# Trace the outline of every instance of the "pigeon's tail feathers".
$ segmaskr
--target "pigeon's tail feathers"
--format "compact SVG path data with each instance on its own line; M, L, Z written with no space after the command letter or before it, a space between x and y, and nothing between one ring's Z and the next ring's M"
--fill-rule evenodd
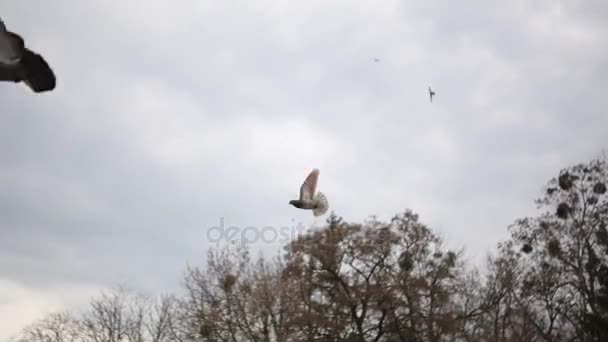
M317 193L314 197L315 207L313 210L313 215L316 216L320 216L326 213L329 207L328 201L326 196L321 192L317 192Z

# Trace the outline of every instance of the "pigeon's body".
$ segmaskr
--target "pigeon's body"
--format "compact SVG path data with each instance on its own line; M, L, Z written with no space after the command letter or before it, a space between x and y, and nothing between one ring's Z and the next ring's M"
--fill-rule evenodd
M430 100L431 103L433 99L433 97L435 94L435 92L431 89L430 85L428 89L429 90Z
M21 59L22 53L24 46L23 40L18 36L7 31L6 30L3 23L0 20L0 64L7 66L13 66L17 64Z
M319 216L324 214L329 209L328 201L325 195L321 192L316 192L317 185L319 174L319 169L313 169L303 183L300 189L300 198L296 200L292 200L288 203L299 209L312 210L314 216Z
M313 199L309 200L293 200L289 203L298 208L308 210L313 210L314 216L319 216L323 214L327 211L328 207L328 202L326 196L322 192L318 192Z
M25 43L22 37L6 29L4 22L0 18L0 81L9 82L23 82L33 91L37 93L54 90L56 83L56 79L53 71L42 56L25 47Z

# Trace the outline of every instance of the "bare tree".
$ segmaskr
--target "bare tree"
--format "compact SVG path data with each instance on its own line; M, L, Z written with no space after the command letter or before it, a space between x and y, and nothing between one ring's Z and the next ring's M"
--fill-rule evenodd
M42 319L29 325L22 330L19 335L12 338L12 341L17 342L77 342L82 341L78 321L72 317L69 313L65 312L53 313Z
M242 315L242 304L238 302L250 289L247 279L249 275L250 260L248 251L228 248L220 250L210 250L208 254L208 260L206 269L202 270L198 268L188 268L184 283L187 295L184 304L183 319L187 320L183 335L190 340L223 341L239 341L252 332L249 320Z
M98 342L120 342L124 341L128 338L136 338L133 325L133 321L129 322L127 319L127 305L129 292L126 287L120 286L108 293L102 292L100 297L91 299L89 311L85 312L82 318L83 333L87 341Z
M585 164L576 165L563 170L547 184L545 195L537 200L538 206L546 211L537 217L520 219L512 228L513 242L520 244L524 252L521 262L526 264L525 275L526 279L521 284L522 307L526 317L544 341L553 341L565 339L575 339L579 341L587 341L590 337L588 323L589 315L600 315L597 296L600 285L598 275L608 260L602 246L602 237L606 235L606 222L608 222L608 199L606 195L606 182L608 178L608 165L606 160L598 159ZM595 336L594 340L601 340L601 336Z

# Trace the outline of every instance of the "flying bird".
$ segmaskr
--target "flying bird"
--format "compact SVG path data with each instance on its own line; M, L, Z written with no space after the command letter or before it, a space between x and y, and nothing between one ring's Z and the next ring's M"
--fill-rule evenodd
M319 175L319 170L315 168L309 174L301 186L299 199L290 201L289 204L297 208L308 210L312 210L313 215L316 217L325 214L329 207L327 197L321 192L316 192Z
M435 92L431 89L430 85L428 89L429 90L430 100L431 103L433 98L433 97L435 94Z
M27 48L24 39L19 35L8 30L1 18L0 21L0 81L17 83L24 82L33 92L38 93L50 91L54 90L56 86L56 77L52 69L41 55Z
M374 58L374 60L376 63L380 61L380 59L376 58Z

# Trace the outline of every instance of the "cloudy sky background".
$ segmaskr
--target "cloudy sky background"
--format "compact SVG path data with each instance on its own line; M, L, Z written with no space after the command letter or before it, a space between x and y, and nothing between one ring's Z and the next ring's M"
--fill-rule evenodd
M0 340L50 311L79 307L101 288L122 282L151 293L178 289L186 264L201 264L210 245L205 232L224 218L225 226L277 227L314 224L312 214L289 206L306 174L315 166L321 169L320 189L327 194L332 210L349 221L360 221L373 214L384 220L409 207L454 246L466 246L469 258L479 260L507 235L506 227L518 217L535 213L534 202L542 187L561 168L599 155L607 144L608 108L608 2L600 0L524 1L494 2L474 0L450 4L444 1L267 0L195 1L22 1L0 4L0 15L9 29L22 35L31 48L43 54L59 77L56 91L37 96L22 84L0 83ZM272 244L258 243L255 248L271 252L283 241ZM430 83L437 92L433 105L429 103L427 87Z

